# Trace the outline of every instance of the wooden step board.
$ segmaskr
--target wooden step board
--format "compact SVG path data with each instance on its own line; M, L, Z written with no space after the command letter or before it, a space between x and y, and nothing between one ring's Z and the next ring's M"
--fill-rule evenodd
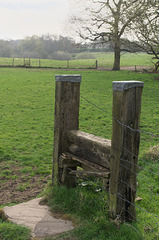
M63 153L60 155L59 162L59 167L64 170L62 170L61 181L61 183L65 184L68 187L74 187L76 184L76 178L81 178L93 176L97 178L102 178L103 183L103 187L106 189L110 188L109 187L110 169L107 168L95 163L91 162L91 160L87 160L83 158L75 156L75 155L68 153ZM77 170L77 167L84 169L85 170Z
M109 178L110 176L110 172L100 172L86 171L79 171L73 170L68 174L80 176L85 176L89 177L90 176L94 176L100 178L98 177Z
M62 167L66 165L68 165L69 168L78 166L86 170L87 171L105 173L103 174L108 173L111 171L107 168L102 166L95 163L91 162L91 160L87 160L73 155L74 154L67 153L63 153L60 157L59 161L60 163L60 167Z

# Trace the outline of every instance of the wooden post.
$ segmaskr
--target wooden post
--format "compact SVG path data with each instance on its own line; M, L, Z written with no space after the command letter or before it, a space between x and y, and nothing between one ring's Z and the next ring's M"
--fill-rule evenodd
M61 154L67 151L67 135L68 131L73 130L78 130L79 122L79 114L80 92L80 88L81 76L79 75L56 75L55 78L56 82L55 101L55 108L54 131L54 142L53 165L53 177L52 175L53 184L62 183L68 186L74 186L75 184L74 180L74 176L70 176L69 178L64 178L63 176L63 172L68 171L67 167L65 170L60 167L59 162L59 158ZM76 167L71 169L76 170ZM66 173L65 176L68 176L68 173Z
M96 59L96 67L94 68L98 69L98 61Z
M110 171L109 199L109 207L112 218L119 218L123 221L131 221L135 219L136 213L134 204L136 195L137 182L136 178L139 147L140 140L139 123L141 107L141 96L144 83L135 81L128 81L120 82L116 81L118 82L113 82L113 120L112 139Z
M135 64L135 72L137 72L137 66Z
M67 69L69 69L69 60L67 60Z

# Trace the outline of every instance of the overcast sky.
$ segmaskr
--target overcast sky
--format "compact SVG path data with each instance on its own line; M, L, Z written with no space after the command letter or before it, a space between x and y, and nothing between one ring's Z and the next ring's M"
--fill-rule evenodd
M0 39L21 39L27 36L37 35L40 36L47 33L54 34L58 34L65 35L65 31L66 27L65 24L69 11L69 0L0 0Z

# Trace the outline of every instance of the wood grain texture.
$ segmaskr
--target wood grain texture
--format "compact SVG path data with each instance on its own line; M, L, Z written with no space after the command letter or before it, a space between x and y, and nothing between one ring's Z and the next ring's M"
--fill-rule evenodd
M79 157L76 156L72 154L68 153L63 153L60 157L60 162L61 166L66 164L71 165L73 165L73 163L82 168L86 170L94 171L105 172L105 171L109 172L109 169L105 167L92 162L89 158L89 160Z
M79 175L81 175L90 177L88 176L94 176L99 178L100 177L105 178L109 178L110 172L98 172L84 171L80 171L74 170L76 171L72 170L70 173L71 175L75 175L73 174L81 176Z
M136 130L140 128L139 122L141 109L141 96L143 87L135 87L122 91L113 91L113 118L112 141L111 155L110 172L111 172L110 177L110 203L109 201L110 208L113 218L120 216L121 219L125 221L131 221L135 219L136 214L134 205L136 193L136 185L137 181L136 177L137 169L136 167L137 163L137 158L139 151L140 135L139 131L133 131L123 125L126 125Z
M79 75L77 76L61 76L62 81L60 81L60 77L59 74L56 82L55 99L55 108L54 129L54 140L53 161L53 173L52 178L53 184L56 184L61 182L62 174L63 169L59 166L59 158L62 153L67 151L67 132L71 130L78 130L79 122L79 115L80 93L80 86ZM64 81L65 77L67 81ZM74 183L71 184L74 185Z
M93 163L100 165L109 169L110 167L110 156L111 144L111 140L110 140L95 136L91 134L86 133L79 131L73 131L75 130L68 132L68 151L74 155L78 157L80 157L89 160Z

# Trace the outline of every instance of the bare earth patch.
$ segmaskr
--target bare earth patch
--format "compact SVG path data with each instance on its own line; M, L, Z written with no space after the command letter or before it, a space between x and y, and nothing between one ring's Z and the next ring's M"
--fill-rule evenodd
M0 205L5 205L9 203L18 203L30 200L31 199L37 197L37 196L44 188L47 182L50 177L48 177L42 176L38 174L34 176L30 176L29 173L23 173L19 171L23 167L19 167L11 166L12 172L13 175L16 176L16 179L8 179L8 176L0 176ZM3 168L4 163L0 163L1 167L2 170Z

